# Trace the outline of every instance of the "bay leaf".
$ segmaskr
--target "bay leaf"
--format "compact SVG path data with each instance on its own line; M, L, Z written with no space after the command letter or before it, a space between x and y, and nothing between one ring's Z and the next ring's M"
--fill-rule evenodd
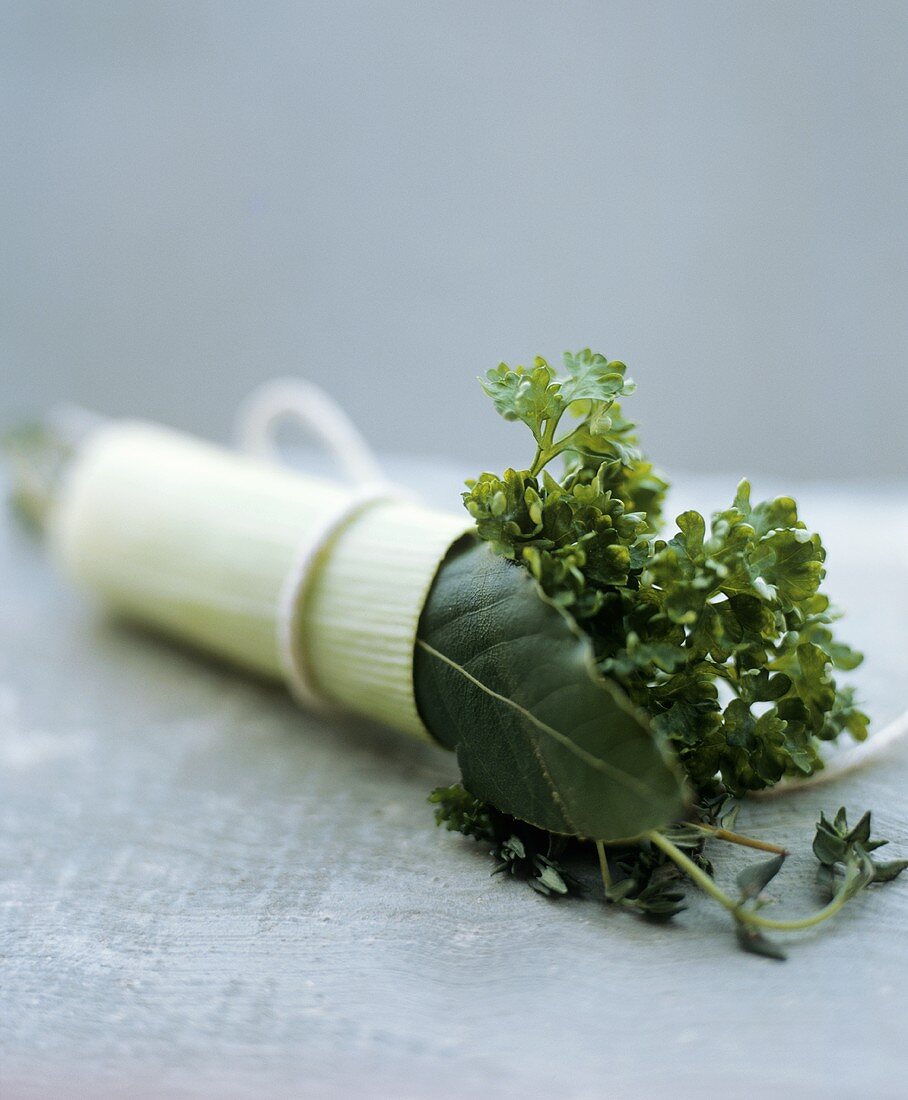
M486 544L471 540L454 549L440 570L423 611L416 650L415 675L417 704L428 729L457 755L466 788L477 797L514 816L551 832L607 841L632 838L677 819L685 812L686 794L681 772L669 749L654 736L646 715L634 707L619 688L596 673L590 641L544 596L526 570L494 554Z

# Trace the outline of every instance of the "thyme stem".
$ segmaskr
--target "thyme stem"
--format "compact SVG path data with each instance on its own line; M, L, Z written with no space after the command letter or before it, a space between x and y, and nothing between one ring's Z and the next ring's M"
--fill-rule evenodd
M737 921L759 928L784 932L808 929L835 915L849 898L852 884L851 876L846 874L836 894L828 904L811 916L790 920L775 920L743 907L741 902L729 896L677 846L656 830L646 834L646 838L661 850L698 886L708 895L733 914Z

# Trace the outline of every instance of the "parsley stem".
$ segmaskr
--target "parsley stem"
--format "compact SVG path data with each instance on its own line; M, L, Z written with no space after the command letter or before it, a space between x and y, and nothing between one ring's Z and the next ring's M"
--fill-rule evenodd
M595 843L598 857L599 865L604 891L607 895L612 883L611 875L609 870L604 843L597 840Z
M545 421L546 426L542 435L534 433L537 443L536 451L529 472L531 476L537 476L547 464L563 450L563 440L556 444L553 439L562 414L560 412L557 416Z
M645 837L661 850L698 886L708 895L733 914L737 921L759 928L784 932L808 929L835 915L849 898L853 885L847 874L838 891L828 904L811 916L790 920L774 920L742 907L742 903L726 894L705 871L700 868L680 849L658 831L650 831Z

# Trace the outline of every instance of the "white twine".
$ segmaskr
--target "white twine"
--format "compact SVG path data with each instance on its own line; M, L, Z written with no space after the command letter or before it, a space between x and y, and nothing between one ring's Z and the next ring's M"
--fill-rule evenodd
M237 440L239 448L246 453L285 465L286 460L277 444L276 431L281 422L290 421L301 427L322 444L351 482L356 485L384 483L384 476L378 461L365 439L347 414L336 401L317 385L298 378L287 377L270 380L250 393L242 403L237 414Z
M292 421L307 431L330 453L354 489L339 495L336 504L320 517L303 536L279 594L276 628L278 650L287 685L296 700L310 709L334 710L333 702L321 691L312 671L302 618L307 596L322 558L336 537L355 519L375 504L408 499L409 495L386 480L372 449L343 409L326 392L313 383L293 378L277 378L266 383L248 395L238 411L236 438L241 451L282 465L287 462L276 442L276 431L281 422Z

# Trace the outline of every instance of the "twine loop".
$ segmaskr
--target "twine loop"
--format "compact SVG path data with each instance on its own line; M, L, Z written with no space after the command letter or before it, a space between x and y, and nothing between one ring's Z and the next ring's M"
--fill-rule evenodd
M276 438L279 425L291 421L312 436L333 459L348 483L338 486L337 502L306 530L280 591L276 621L277 643L285 680L295 699L310 709L335 710L333 702L321 691L313 674L303 621L305 604L319 566L334 540L358 517L377 504L410 499L410 495L387 480L371 447L342 407L316 384L296 378L278 378L265 383L246 398L238 411L236 436L239 449L252 456L283 465L289 464Z

